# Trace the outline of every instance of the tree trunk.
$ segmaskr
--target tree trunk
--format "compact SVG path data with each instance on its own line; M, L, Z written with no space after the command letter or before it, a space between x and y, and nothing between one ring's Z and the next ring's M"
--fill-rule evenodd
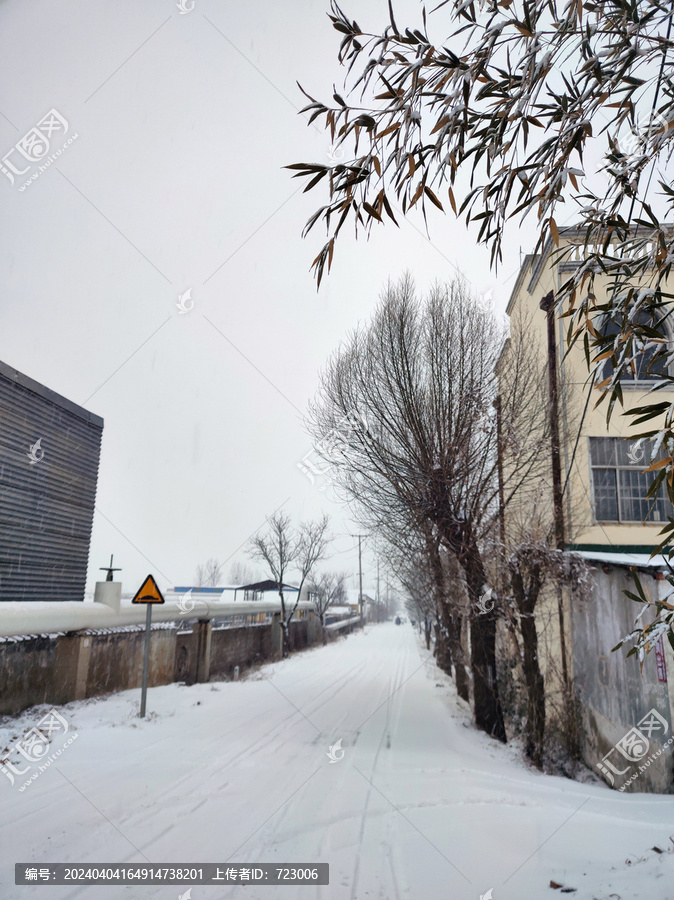
M507 742L504 720L499 698L496 679L495 636L495 618L493 611L482 615L474 613L471 617L471 664L473 679L475 721L477 726L491 736L505 743Z
M520 615L520 627L523 649L523 666L527 696L527 720L525 730L525 754L538 768L542 767L545 730L545 702L544 679L539 667L537 632L534 612L541 586L540 570L534 568L528 590L525 587L520 571L515 568L511 574L511 580Z
M288 637L288 630L289 620L286 619L286 609L284 595L282 589L279 589L279 594L281 606L281 615L282 647L282 659L287 658L289 654Z
M452 659L447 630L438 618L435 625L436 636L435 651L436 662L440 669L451 676L452 674Z
M461 640L463 617L459 615L453 615L447 611L448 630L450 647L454 663L456 686L458 695L466 702L470 703L470 688L468 675L466 670L464 649Z
M457 692L466 702L470 702L469 682L465 666L463 648L461 642L461 616L452 613L446 592L446 581L438 544L427 537L427 546L434 582L436 607L441 618L442 626L440 632L446 644L443 648L443 660L449 665L445 669L438 657L438 665L451 675L451 665L453 661ZM436 654L439 647L436 643Z
M463 529L460 552L456 555L464 572L471 606L471 665L473 677L473 688L475 723L477 727L496 739L506 743L507 739L503 714L500 702L496 677L496 655L495 646L496 624L496 613L494 609L481 614L478 605L483 589L486 584L486 577L479 549L470 529L467 527Z
M544 680L539 665L537 649L537 638L535 622L532 612L521 617L521 630L523 642L523 662L524 672L527 689L527 721L525 750L526 754L538 768L542 768L542 761L545 727L545 705Z

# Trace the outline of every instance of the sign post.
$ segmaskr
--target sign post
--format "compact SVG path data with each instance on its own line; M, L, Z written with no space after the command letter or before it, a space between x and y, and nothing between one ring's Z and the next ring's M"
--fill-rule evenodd
M155 603L163 604L165 601L154 578L150 573L145 580L132 600L132 604L145 604L147 608L146 613L146 619L143 664L142 687L140 710L140 718L145 717L149 667L149 655L151 631L152 608Z

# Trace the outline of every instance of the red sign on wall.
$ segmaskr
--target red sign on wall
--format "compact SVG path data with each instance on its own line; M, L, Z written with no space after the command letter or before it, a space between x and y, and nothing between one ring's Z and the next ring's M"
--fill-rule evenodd
M662 637L661 635L655 645L655 651L658 680L660 682L667 682L666 664Z

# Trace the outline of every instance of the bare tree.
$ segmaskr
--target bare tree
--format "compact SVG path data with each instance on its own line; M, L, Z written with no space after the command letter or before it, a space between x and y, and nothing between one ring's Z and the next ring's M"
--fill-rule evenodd
M267 532L257 533L249 542L249 555L254 559L258 560L267 567L272 578L276 582L281 604L281 625L283 637L283 656L287 655L287 629L288 625L284 586L288 571L295 561L298 553L297 541L292 529L290 517L286 514L278 512L267 519Z
M310 589L314 596L314 605L323 629L323 644L327 642L327 634L325 630L325 617L329 607L345 602L346 598L345 582L347 577L345 573L325 572L316 577L313 581Z
M328 532L329 520L328 515L324 515L315 522L302 523L299 528L297 543L298 549L296 565L299 575L299 587L296 603L291 617L297 607L303 588L312 574L317 563L326 557L328 548L332 539Z
M513 594L519 614L523 652L523 667L527 693L527 716L525 736L525 752L538 768L542 767L546 719L544 678L540 667L536 621L536 606L546 583L551 581L572 586L576 593L586 597L589 584L588 566L582 558L574 554L562 553L550 547L548 543L532 541L515 547L508 560L508 564Z
M283 656L287 656L289 650L288 629L297 609L304 585L318 562L325 557L330 540L328 533L329 517L324 516L316 522L303 523L295 530L288 515L283 513L276 513L267 519L267 528L265 532L256 534L249 542L249 555L266 566L272 578L276 582L281 605L281 624L283 640ZM299 584L294 604L286 601L285 581L292 569L299 573Z
M197 565L195 580L197 586L204 587L218 587L222 574L222 565L216 558L210 558L205 563Z

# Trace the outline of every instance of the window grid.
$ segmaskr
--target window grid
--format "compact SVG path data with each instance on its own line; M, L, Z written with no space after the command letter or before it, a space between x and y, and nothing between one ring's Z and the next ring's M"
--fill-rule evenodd
M593 488L594 514L597 521L658 524L667 522L668 516L674 515L674 509L666 496L664 485L659 489L657 498L647 498L647 491L658 473L642 471L649 465L646 453L632 440L617 438L590 438L590 460Z
M655 361L656 356L661 348L660 345L647 342L647 346L637 357L635 361L635 371L631 372L629 367L621 373L621 382L626 386L636 386L646 383L660 380L669 371L661 358ZM669 337L669 329L666 323L653 318L653 315L646 311L642 311L636 315L636 323L647 326L660 326L663 330L665 335ZM603 336L607 337L617 335L620 330L618 323L610 319L600 323L600 330ZM612 376L613 366L609 357L603 365L603 380Z

